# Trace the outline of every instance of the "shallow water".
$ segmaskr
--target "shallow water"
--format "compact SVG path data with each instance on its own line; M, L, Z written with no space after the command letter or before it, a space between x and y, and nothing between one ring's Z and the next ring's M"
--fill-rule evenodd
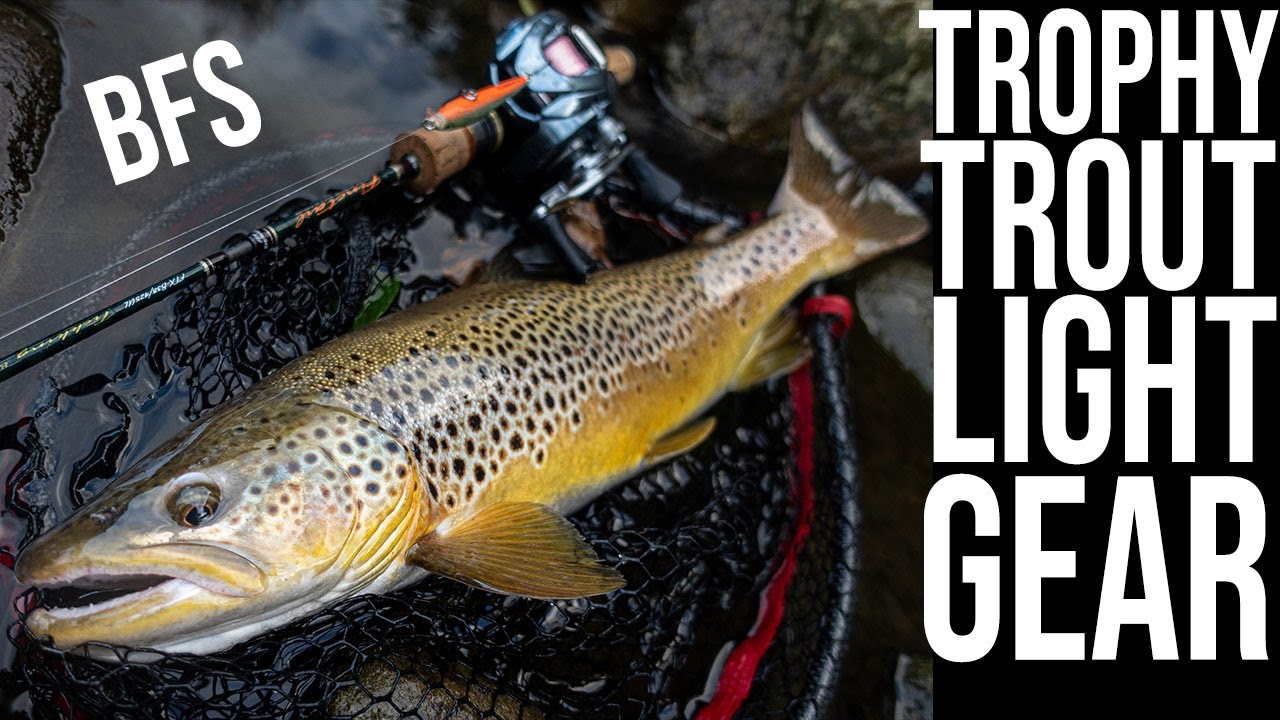
M83 279L79 286L0 318L0 335L157 256L153 253L104 273L103 268L299 177L377 148L420 120L423 107L481 81L495 32L517 12L516 4L379 2L376 13L361 3L300 1L155 3L124 0L117 2L50 2L38 10L58 40L63 68L60 103L44 103L37 112L53 113L39 166L0 247L0 313L62 284ZM0 387L0 562L7 565L30 524L10 509L15 502L51 509L30 523L41 529L190 420L194 376L148 341L177 315L173 301L159 304ZM863 332L854 334L855 382L866 508L865 564L846 690L837 703L852 716L884 717L897 651L918 652L925 648L919 626L919 518L928 471L929 437L911 435L928 424L928 395ZM172 76L171 97L193 96L197 113L180 121L191 162L172 168L163 149L159 168L146 178L114 187L82 91L84 83L119 73L141 84L140 65L175 53L190 55L203 43L215 38L230 40L245 62L225 75L255 98L263 116L262 134L245 148L224 148L207 132L207 120L223 112L184 72ZM652 158L679 176L690 192L750 208L764 206L781 171L779 159L727 148L683 126L656 108L651 90L642 83L623 92L617 112ZM112 288L0 341L3 350L31 340L217 248L226 237L262 223L262 213L222 230ZM407 231L416 250L417 273L431 275L457 259L459 235L484 238L502 230L433 212ZM365 175L382 163L381 153L300 194L310 197ZM0 567L1 624L9 625L8 599L16 589L11 572ZM0 641L0 668L12 661L12 647ZM17 481L34 473L47 479L18 488Z

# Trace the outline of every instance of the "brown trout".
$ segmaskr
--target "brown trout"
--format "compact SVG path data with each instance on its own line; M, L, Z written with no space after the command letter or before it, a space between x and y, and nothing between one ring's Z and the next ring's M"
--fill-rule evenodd
M389 592L435 573L497 593L552 599L604 594L623 585L620 574L602 563L563 517L636 471L688 450L709 435L712 422L701 415L724 393L757 383L804 362L807 351L789 303L803 288L919 238L928 226L918 209L888 183L863 175L807 112L795 125L790 163L768 220L738 236L595 274L586 284L512 280L477 284L385 318L300 358L194 424L117 478L83 507L24 549L15 567L21 581L43 587L116 590L111 599L59 607L56 594L27 618L29 629L67 649L91 641L177 652L214 652L355 594Z

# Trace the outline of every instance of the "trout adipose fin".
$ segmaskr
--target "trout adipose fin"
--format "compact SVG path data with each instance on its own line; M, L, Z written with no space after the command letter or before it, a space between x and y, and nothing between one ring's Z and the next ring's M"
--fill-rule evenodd
M443 530L438 529L420 540L408 551L407 561L430 571L487 591L540 599L570 599L607 593L625 585L621 575L615 570L604 565L569 522L545 505L528 502L501 502L489 506Z

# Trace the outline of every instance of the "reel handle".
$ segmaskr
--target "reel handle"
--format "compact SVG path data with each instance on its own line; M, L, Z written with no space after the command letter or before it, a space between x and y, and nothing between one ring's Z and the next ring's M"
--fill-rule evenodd
M634 77L637 69L637 61L633 52L624 46L620 45L608 45L603 48L606 59L606 66L619 85L628 85Z
M594 259L569 236L560 219L555 213L544 215L534 222L560 256L569 274L571 280L576 283L584 283L591 273L604 267L601 263Z

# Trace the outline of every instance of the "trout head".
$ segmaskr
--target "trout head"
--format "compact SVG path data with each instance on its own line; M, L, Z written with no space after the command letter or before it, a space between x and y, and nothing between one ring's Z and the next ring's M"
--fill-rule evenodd
M21 581L47 589L42 606L27 617L27 626L38 636L49 636L62 649L97 642L178 652L213 652L311 611L376 579L399 549L393 536L413 530L409 473L398 446L368 422L331 407L293 403L283 410L241 405L199 424L135 465L67 519L23 549L15 569Z

